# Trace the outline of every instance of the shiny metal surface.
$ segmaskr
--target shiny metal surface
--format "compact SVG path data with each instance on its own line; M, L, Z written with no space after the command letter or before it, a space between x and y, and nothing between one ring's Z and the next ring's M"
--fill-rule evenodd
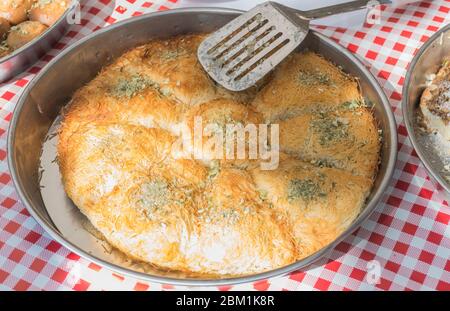
M225 25L207 37L200 45L197 52L199 61L211 78L225 88L232 91L242 91L253 86L271 71L299 46L308 34L310 20L366 8L371 4L369 0L358 0L343 3L308 11L300 11L275 2L268 1L256 6Z
M249 282L285 274L305 267L324 255L358 227L372 212L383 195L390 181L396 160L397 148L396 124L387 99L378 83L368 71L351 53L331 40L315 32L310 32L307 38L299 48L307 48L318 52L342 67L347 72L359 78L362 91L366 99L374 103L374 112L381 128L383 142L380 169L372 192L363 211L351 226L335 241L320 251L304 259L287 266L263 273L236 278L212 279L190 278L186 276L175 276L162 272L143 273L104 259L63 234L55 225L46 208L39 187L39 166L42 146L50 127L58 115L61 108L67 103L74 91L92 79L102 67L127 50L155 38L161 38L188 33L213 31L237 16L239 11L225 9L194 8L159 12L132 18L100 30L76 43L62 52L45 67L30 84L20 99L11 121L8 139L8 161L11 174L19 196L33 216L53 238L71 250L103 266L124 274L146 280L178 285L222 285ZM74 217L73 222L80 221Z
M5 81L24 71L28 67L35 62L43 55L52 48L52 47L66 32L70 26L68 20L68 16L72 16L76 8L75 1L58 20L55 24L50 27L41 35L12 53L0 59L0 83Z
M425 134L419 128L417 120L417 111L422 93L426 86L427 76L437 73L445 56L450 56L450 24L433 35L420 49L413 59L407 73L403 90L402 108L404 120L410 140L416 152L426 168L432 180L436 185L438 190L442 192L450 200L450 180L446 180L444 174L444 160L436 151L430 136ZM450 171L447 175L450 176Z

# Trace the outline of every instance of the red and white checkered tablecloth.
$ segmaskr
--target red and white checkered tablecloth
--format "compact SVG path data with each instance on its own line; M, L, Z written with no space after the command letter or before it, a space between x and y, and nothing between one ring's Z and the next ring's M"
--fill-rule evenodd
M306 270L296 272L286 276L250 284L220 287L221 290L314 290L407 290L450 290L450 208L443 195L436 190L408 140L400 109L401 91L407 67L417 49L437 30L450 22L450 0L422 1L396 9L383 8L381 25L366 25L357 31L341 28L317 27L319 31L331 37L354 53L369 67L380 83L389 98L398 123L399 141L397 166L385 200L379 204L372 216L356 231L341 243L322 260ZM79 257L51 239L29 214L18 198L11 180L6 159L6 141L8 125L15 105L24 88L39 70L62 49L84 36L99 28L123 19L151 11L183 7L183 0L146 1L142 0L116 0L114 9L112 0L88 0L82 10L83 14L82 25L74 26L62 40L43 58L24 73L0 86L0 290L142 290L183 289L187 288L149 283L119 275ZM379 271L380 278L373 277Z

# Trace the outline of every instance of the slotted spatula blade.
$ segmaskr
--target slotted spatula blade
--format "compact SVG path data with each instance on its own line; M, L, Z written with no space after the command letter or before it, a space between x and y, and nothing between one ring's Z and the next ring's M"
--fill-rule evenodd
M266 2L243 14L206 38L200 45L198 49L198 58L203 67L216 82L228 89L234 91L244 90L254 85L299 46L306 36L309 30L309 21L313 19L356 10L382 4L391 4L392 0L358 0L308 11L298 11L273 2Z
M298 47L307 35L309 27L309 21L288 12L282 11L276 3L266 2L241 15L211 35L201 43L198 49L198 57L201 64L214 80L229 90L236 91L244 90L254 85L294 50Z

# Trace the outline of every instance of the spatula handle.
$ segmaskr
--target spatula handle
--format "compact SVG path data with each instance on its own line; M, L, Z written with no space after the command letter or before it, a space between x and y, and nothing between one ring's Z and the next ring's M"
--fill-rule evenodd
M303 11L299 12L299 15L304 18L311 20L313 19L317 19L337 14L349 12L354 11L365 8L372 3L385 4L390 4L393 2L389 0L377 0L376 2L372 0L360 0L356 1L352 1L322 8L315 9L307 11Z

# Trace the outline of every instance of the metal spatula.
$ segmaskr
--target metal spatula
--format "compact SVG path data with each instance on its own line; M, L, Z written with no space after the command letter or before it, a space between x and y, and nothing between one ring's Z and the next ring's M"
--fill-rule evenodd
M274 2L266 2L241 15L205 39L198 48L198 57L201 64L214 80L229 90L236 91L244 90L254 85L284 59L302 42L308 33L310 20L365 8L371 5L391 3L389 0L354 1L323 8L307 11L298 11Z

